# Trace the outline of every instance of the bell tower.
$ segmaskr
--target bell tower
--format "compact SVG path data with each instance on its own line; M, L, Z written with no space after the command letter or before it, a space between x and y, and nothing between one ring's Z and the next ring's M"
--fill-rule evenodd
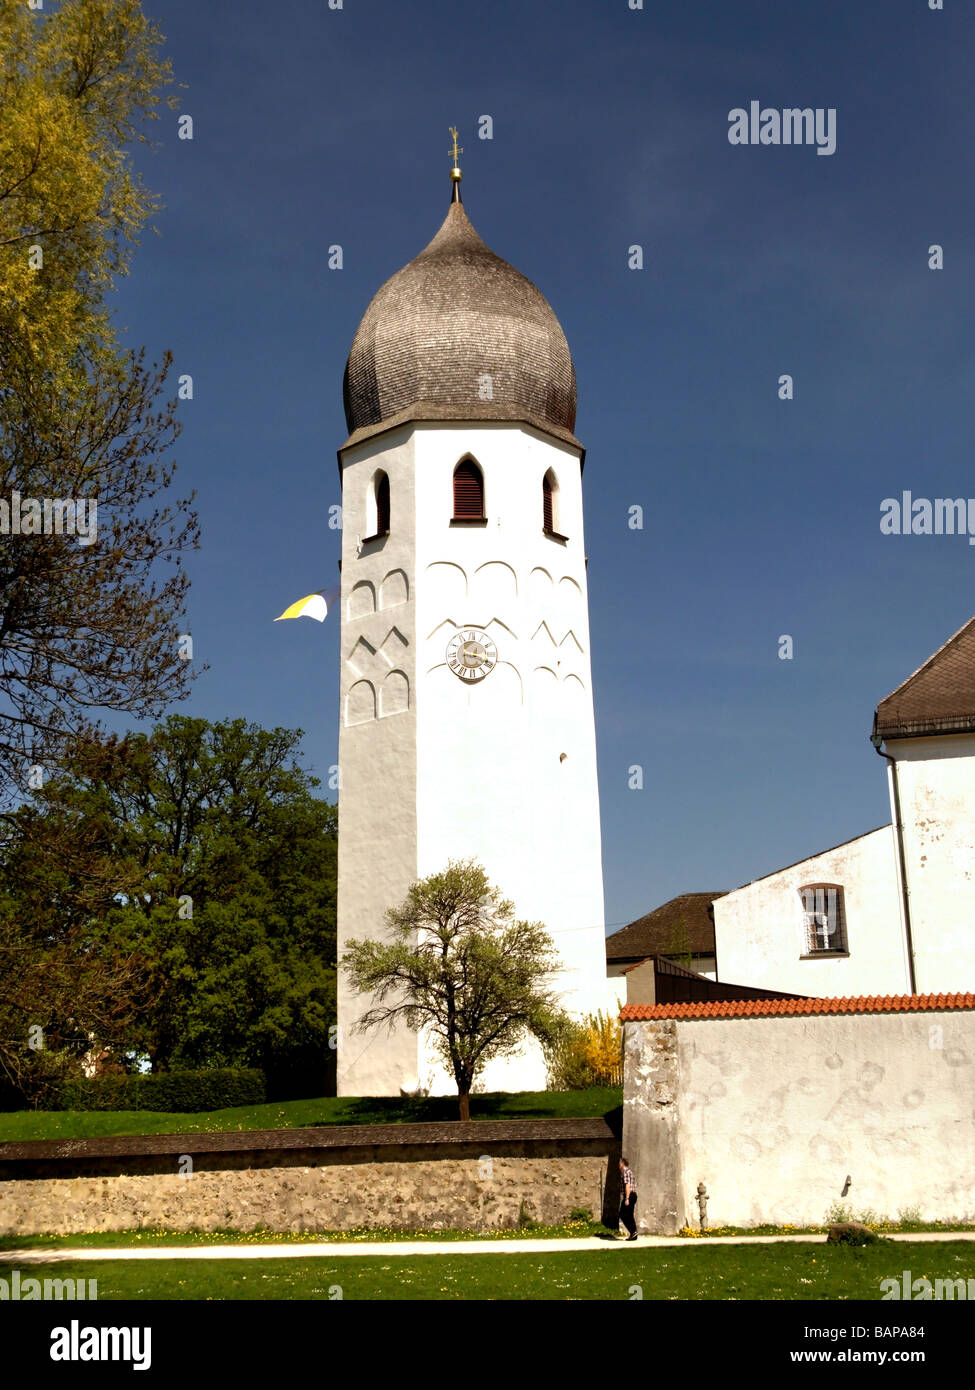
M520 917L545 923L563 963L556 986L571 1013L603 1008L607 999L601 855L581 480L584 451L574 435L577 384L568 345L553 311L535 285L485 247L463 210L455 130L451 198L446 218L427 248L382 286L367 307L350 352L343 385L349 437L339 452L343 499L338 915L339 956L349 939L382 936L386 909L402 902L411 883L445 867L448 859L477 858ZM447 1094L454 1085L426 1041L402 1028L358 1034L351 1027L371 1003L339 976L339 1095L394 1095L419 1084ZM489 1063L480 1081L488 1090L543 1090L546 1068L533 1043L518 1056Z

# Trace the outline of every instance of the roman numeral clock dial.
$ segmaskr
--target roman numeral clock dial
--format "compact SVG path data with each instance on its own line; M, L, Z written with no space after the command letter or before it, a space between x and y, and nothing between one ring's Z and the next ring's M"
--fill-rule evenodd
M446 648L446 661L451 670L465 683L474 683L486 677L497 663L497 648L487 632L474 628L466 628L458 631L451 639Z

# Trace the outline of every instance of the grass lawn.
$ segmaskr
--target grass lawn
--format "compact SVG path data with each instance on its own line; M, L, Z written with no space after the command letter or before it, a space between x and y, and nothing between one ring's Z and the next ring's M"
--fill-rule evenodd
M331 1097L270 1103L197 1114L140 1111L20 1111L0 1113L0 1142L144 1134L218 1132L232 1130L256 1130L328 1125L383 1124L456 1120L459 1113L455 1097L401 1098L375 1098ZM484 1121L538 1118L597 1118L621 1109L622 1091L616 1088L592 1088L578 1091L479 1095L471 1097L471 1119Z
M925 1245L905 1243L854 1248L816 1243L776 1246L720 1248L702 1244L680 1249L573 1252L555 1252L550 1255L492 1254L464 1256L368 1257L238 1261L142 1261L74 1262L21 1268L21 1277L97 1278L99 1300L329 1300L630 1300L641 1297L646 1300L881 1300L880 1281L909 1268L915 1278L975 1278L975 1248L963 1243ZM0 1262L0 1276L9 1280L14 1266Z
M560 1226L544 1226L533 1223L490 1231L464 1230L413 1231L378 1227L353 1229L348 1231L288 1232L261 1230L172 1231L161 1229L85 1232L73 1234L32 1234L0 1236L0 1252L11 1249L76 1248L133 1248L240 1244L247 1245L342 1243L432 1242L481 1240L556 1239L589 1237L607 1239L608 1229L598 1221L565 1221Z

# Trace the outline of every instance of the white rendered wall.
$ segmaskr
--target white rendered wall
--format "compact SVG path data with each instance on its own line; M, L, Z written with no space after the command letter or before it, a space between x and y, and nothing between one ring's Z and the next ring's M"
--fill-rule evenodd
M718 978L723 982L761 987L814 997L831 997L910 993L893 828L889 825L726 894L714 902ZM799 888L820 882L843 886L849 955L804 959L803 916Z
M831 1204L845 1200L857 1214L867 1208L896 1220L900 1211L916 1206L927 1219L964 1222L975 1220L975 1113L970 1102L975 1075L975 1015L971 1012L682 1020L677 1025L679 1077L678 1128L685 1220L697 1227L693 1196L699 1181L708 1187L711 1225L814 1224L823 1221ZM841 1196L847 1175L853 1180L846 1199Z
M607 976L605 987L606 1007L616 1016L620 1008L628 1002L628 988L627 977L623 975Z
M889 741L885 750L896 757L904 835L905 853L918 993L965 992L975 990L975 735L953 735L945 737Z
M415 690L415 606L412 600L414 565L413 445L409 430L403 429L350 451L343 468L343 531L339 761L340 766L337 919L338 951L340 959L350 938L376 938L384 935L384 908L400 903L416 876L416 746L414 713L381 714L383 689L392 673L401 671ZM338 1095L395 1095L416 1079L417 1039L403 1027L357 1034L352 1026L371 1001L352 992L340 968L338 982L339 1049L337 1063ZM390 477L392 534L358 548L366 534L366 487L380 465ZM402 589L391 589L398 575L404 575L411 598L388 605L389 598L402 599ZM374 701L375 715L369 713L368 700Z
M565 966L556 986L572 1013L590 1012L607 1005L601 858L580 469L577 451L519 425L410 425L346 453L343 490L343 710L353 683L372 662L377 684L399 670L409 682L408 706L343 729L340 737L339 946L350 936L375 935L385 908L401 901L410 882L443 868L449 859L476 857L520 917L544 922ZM349 1061L339 1054L339 1094L393 1094L416 1081L447 1093L454 1087L426 1043L377 1038L366 1051L348 1041L348 1025L365 1004L342 993L339 1018ZM498 646L498 666L481 681L465 686L445 665L447 641L463 625L484 628ZM486 526L451 526L453 469L467 455L474 456L484 475ZM378 465L386 469L391 483L391 535L355 555L366 488ZM546 1075L540 1051L532 1045L522 1057L491 1063L479 1081L482 1089L542 1089ZM355 585L376 587L397 567L404 573L409 598L396 608L348 618ZM551 467L557 474L560 542L542 534L542 478ZM360 636L371 642L375 656L359 645L358 672L349 668ZM381 859L388 826L392 837L390 863Z

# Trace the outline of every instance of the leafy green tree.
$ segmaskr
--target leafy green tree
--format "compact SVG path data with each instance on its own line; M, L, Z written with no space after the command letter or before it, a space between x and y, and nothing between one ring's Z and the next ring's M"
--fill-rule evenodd
M552 1045L567 1020L550 983L559 967L559 958L544 925L515 919L513 903L498 898L480 864L468 860L449 862L446 869L412 885L403 903L385 913L392 941L350 941L341 962L357 992L373 994L378 1002L359 1019L359 1032L403 1018L411 1030L427 1029L457 1085L460 1120L470 1119L470 1094L475 1079L489 1059L514 1053L532 1036L544 1047Z
M34 375L71 387L76 353L81 344L111 349L114 341L105 309L105 296L119 275L127 273L138 233L158 204L134 173L126 145L146 142L144 123L158 119L163 90L173 81L170 64L160 58L161 34L144 15L139 0L64 0L56 7L32 10L26 3L5 3L0 9L0 339L14 359L28 359Z
M0 839L0 1076L39 1103L64 1075L79 1073L82 1058L97 1038L99 1047L122 1049L153 997L152 964L141 942L113 934L109 926L122 912L115 895L139 890L143 874L111 822L106 796L97 790L86 796L65 782L61 797L56 786L3 821ZM108 747L91 764L92 776L119 752Z
M170 359L148 369L140 352L122 353L109 317L107 295L128 266L139 232L157 203L134 174L127 147L157 115L171 70L158 56L161 38L135 0L65 0L40 12L11 1L0 6L0 514L6 513L0 543L0 804L9 807L26 788L32 767L51 768L71 739L90 731L91 710L105 708L151 718L186 693L192 669L177 647L188 585L181 557L199 541L190 498L162 499L174 476L169 451L178 433L174 404L162 400ZM81 503L86 514L73 535L74 514L58 508L59 533L26 503ZM26 506L19 533L15 493Z
M155 1070L184 1066L261 1066L278 1078L313 1069L321 1086L332 1057L328 1035L335 1018L335 807L312 795L318 783L294 760L301 730L264 730L238 719L218 723L172 715L148 735L78 740L60 772L12 817L0 855L5 870L7 930L25 936L24 922L44 922L31 947L35 964L53 961L55 944L61 944L65 990L51 1001L25 978L16 1001L0 1002L0 1034L20 1041L27 1020L43 1012L52 1033L66 1035L66 1018L80 1016L70 992L73 969L80 984L79 958L103 960L102 974L131 975L130 1007L113 1016L111 1031L102 1027L95 1006L84 1015L84 1030L118 1051L148 1054ZM4 1006L16 1015L4 1026Z

